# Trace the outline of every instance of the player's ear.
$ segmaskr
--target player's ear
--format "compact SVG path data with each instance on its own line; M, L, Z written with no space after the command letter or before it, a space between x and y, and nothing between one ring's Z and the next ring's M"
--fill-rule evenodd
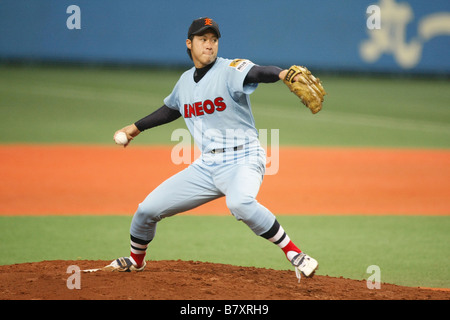
M192 40L190 39L186 39L186 45L189 50L193 49L192 48Z

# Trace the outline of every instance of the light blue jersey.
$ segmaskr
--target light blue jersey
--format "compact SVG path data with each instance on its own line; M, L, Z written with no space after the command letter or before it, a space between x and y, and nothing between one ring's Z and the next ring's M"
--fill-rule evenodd
M227 206L236 219L244 221L258 236L267 232L274 223L275 217L269 210L255 200L263 179L266 157L264 149L260 145L250 105L249 95L256 89L257 84L244 85L245 77L254 64L248 60L239 59L233 60L217 58L216 62L197 84L194 80L195 67L183 73L172 92L164 101L165 105L180 112L197 145L202 152L202 156L189 166L165 181L149 194L139 206L133 218L129 234L139 239L150 241L154 238L157 224L162 219L191 209L218 198L225 196Z
M180 112L183 117L190 132L202 153L207 153L214 149L233 147L243 145L258 145L258 133L255 127L249 96L257 87L257 83L244 85L244 80L247 74L254 64L248 60L241 59L231 60L218 57L213 66L197 84L194 80L195 67L183 73L172 92L164 101L165 105Z

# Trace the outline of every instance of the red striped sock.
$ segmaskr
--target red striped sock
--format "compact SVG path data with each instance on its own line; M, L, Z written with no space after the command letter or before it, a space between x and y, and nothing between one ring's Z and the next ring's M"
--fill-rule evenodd
M282 248L281 248L286 255L287 259L290 261L292 260L293 256L294 256L302 251L290 240L289 239L289 243L287 245Z
M290 262L294 256L301 252L301 251L291 240L279 223L275 219L275 221L271 229L267 232L261 235L263 237L275 244L282 249L285 254L287 258Z
M136 238L131 236L130 245L130 256L134 261L136 263L137 267L141 267L144 263L144 259L146 255L146 252L148 245L149 242L140 240Z
M141 267L143 265L145 256L147 254L136 254L132 252L131 251L130 256L136 263L137 267Z

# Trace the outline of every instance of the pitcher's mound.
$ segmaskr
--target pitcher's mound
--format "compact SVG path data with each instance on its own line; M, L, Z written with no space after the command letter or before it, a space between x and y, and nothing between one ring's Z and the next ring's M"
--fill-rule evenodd
M81 270L104 267L111 261L100 261L78 260L74 261L58 260L0 266L0 300L30 300L34 299L53 300L69 299L74 300L129 300L278 300L397 300L401 299L414 300L450 300L450 291L398 286L382 283L380 289L368 289L366 280L354 280L317 275L312 278L302 278L301 283L298 282L294 271L284 271L261 268L235 266L223 264L189 261L148 261L146 269L142 272L111 272L101 271L89 273L67 273L70 266L78 266Z

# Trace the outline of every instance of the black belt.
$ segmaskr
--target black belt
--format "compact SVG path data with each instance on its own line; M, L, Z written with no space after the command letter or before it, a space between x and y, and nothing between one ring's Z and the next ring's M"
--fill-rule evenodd
M239 145L241 146L236 146L232 148L230 148L232 147L228 148L212 149L211 152L213 154L219 153L223 153L227 151L231 151L231 149L235 151L241 150L243 149L243 145Z

